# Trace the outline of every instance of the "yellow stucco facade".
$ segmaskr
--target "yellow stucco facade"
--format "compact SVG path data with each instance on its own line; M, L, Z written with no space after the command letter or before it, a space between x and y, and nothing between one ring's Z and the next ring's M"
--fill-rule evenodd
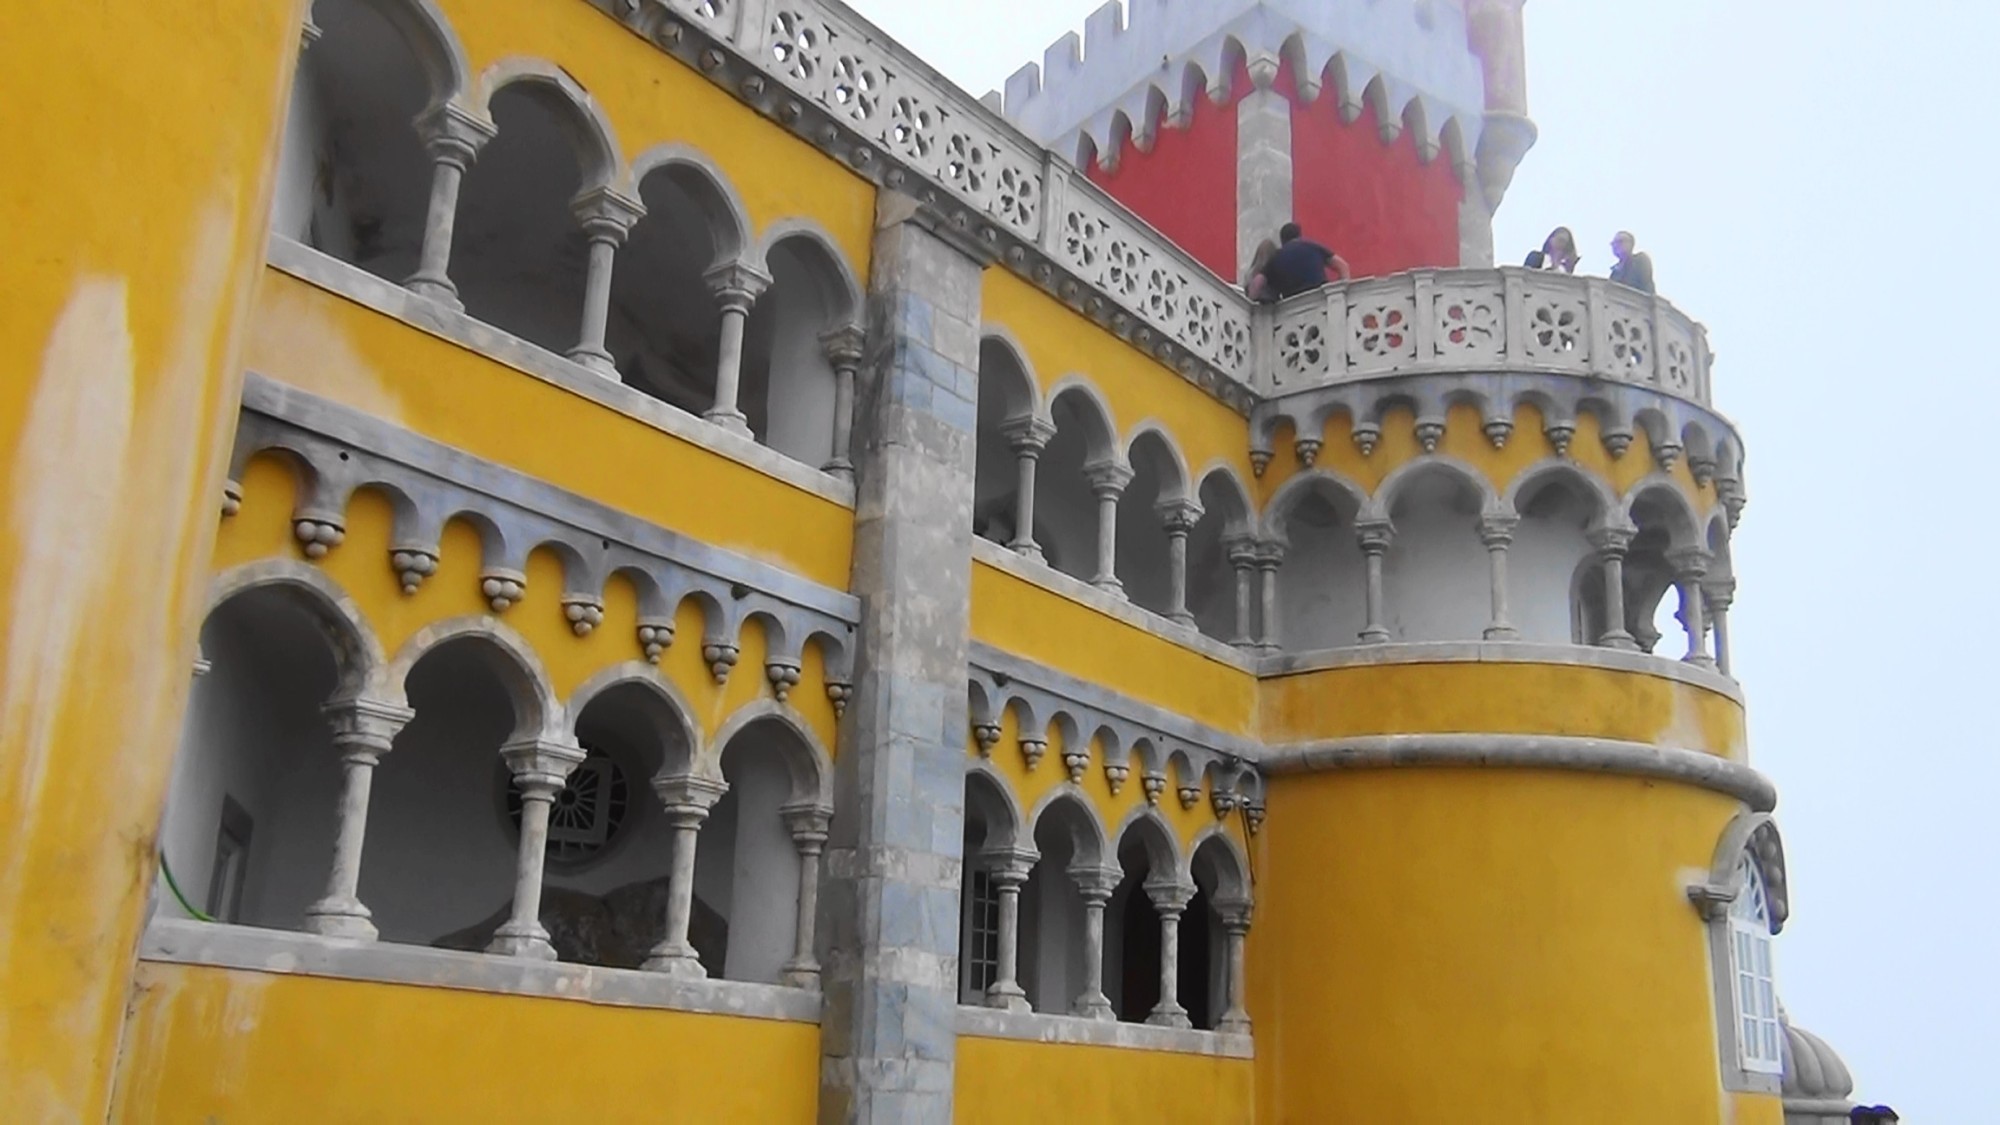
M26 0L1 48L0 104L43 106L8 131L27 175L0 172L0 214L18 241L0 268L7 496L0 559L7 614L0 746L0 1117L21 1122L750 1121L1016 1121L1779 1123L1776 1072L1744 1073L1705 894L1735 867L1717 848L1770 804L1749 763L1741 690L1706 657L1698 612L1685 662L1632 640L1687 572L1665 563L1727 540L1719 480L1638 433L1615 455L1590 411L1557 443L1540 406L1516 404L1510 441L1456 399L1427 447L1413 406L1389 405L1367 452L1335 412L1306 456L1294 423L1209 386L1081 297L995 245L886 149L816 117L796 53L753 73L713 5L645 5L624 24L589 0L228 0L83 22L71 7ZM585 171L573 229L523 259L515 289L479 288L497 238L474 211L547 186L482 182L474 156L398 134L401 171L350 158L382 117L352 76L400 90L381 35L398 35L479 152L570 120L608 144L604 190L647 214L612 233ZM1094 483L1044 458L1045 515L1122 558L1109 575L972 526L962 502L1017 513L1021 417L991 417L980 340L1017 356L1047 448L1077 439L1056 398L1100 412L1108 447L1078 445ZM1185 499L1238 490L1243 512L1189 509L1177 543L1151 537L1177 486L1132 453L1145 434L1170 448ZM894 469L898 410L925 414L957 460L936 480ZM711 197L740 223L743 244L695 262L684 230L653 227ZM1505 619L1486 587L1495 537L1525 566L1565 568ZM897 231L917 228L976 284L911 283ZM1395 487L1396 543L1367 565L1344 552ZM881 559L938 539L951 565L884 588ZM1630 542L1627 614L1606 607L1604 529ZM553 294L584 306L577 350L539 343ZM464 303L418 284L440 236ZM950 661L947 689L908 685L909 666ZM1155 491L1122 509L1105 463ZM894 389L905 368L939 380L925 403ZM1403 583L1437 598L1384 598L1382 564ZM1475 503L1423 491L1435 470ZM312 149L315 120L351 131Z

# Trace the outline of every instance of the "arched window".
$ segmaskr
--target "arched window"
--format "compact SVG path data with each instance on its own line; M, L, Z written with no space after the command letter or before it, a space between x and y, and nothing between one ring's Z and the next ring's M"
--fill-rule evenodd
M710 977L765 983L785 983L791 963L811 952L798 950L802 862L801 816L812 812L818 789L816 757L799 732L782 719L767 716L748 723L722 746L721 766L729 787L701 825L694 877L694 898L716 914L722 927L722 957L717 964L705 950L702 962Z
M1782 1031L1777 1005L1772 962L1772 920L1764 880L1756 864L1746 855L1739 862L1737 876L1741 888L1728 913L1734 1005L1738 1032L1739 1063L1745 1071L1772 1075L1783 1074Z

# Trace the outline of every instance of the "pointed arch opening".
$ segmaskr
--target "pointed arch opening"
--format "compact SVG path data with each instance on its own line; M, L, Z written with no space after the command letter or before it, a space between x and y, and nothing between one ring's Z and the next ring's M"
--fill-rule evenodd
M710 977L764 983L780 983L795 952L801 864L799 848L786 814L815 806L819 799L819 761L800 729L774 715L748 721L721 745L720 767L728 788L701 825L694 877L697 916L705 907L721 930L704 943L689 935Z

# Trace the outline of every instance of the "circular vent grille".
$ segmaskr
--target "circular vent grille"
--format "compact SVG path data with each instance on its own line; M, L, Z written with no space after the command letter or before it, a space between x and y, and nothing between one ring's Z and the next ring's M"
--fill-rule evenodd
M625 773L609 755L592 748L571 774L564 789L557 793L551 805L546 853L548 860L561 864L585 863L602 853L616 838L629 812L629 786ZM522 805L521 790L509 775L506 791L506 813L511 827L518 834Z

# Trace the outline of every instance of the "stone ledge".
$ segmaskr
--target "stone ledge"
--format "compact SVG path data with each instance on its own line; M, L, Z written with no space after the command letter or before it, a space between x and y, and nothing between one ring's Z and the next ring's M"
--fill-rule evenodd
M1255 1056L1252 1036L1159 1027L1149 1025L1084 1019L1071 1016L1012 1012L960 1004L955 1027L960 1036L1039 1042L1053 1044L1086 1045L1198 1055L1217 1058L1250 1059Z
M529 376L578 395L647 426L695 444L753 470L850 509L855 503L855 487L748 438L725 430L536 345L293 240L274 234L269 241L268 264L274 269Z
M1339 668L1409 664L1483 663L1549 664L1596 668L1653 675L1709 690L1741 704L1745 701L1740 684L1730 677L1682 661L1643 653L1589 646L1518 642L1463 641L1356 646L1268 656L1261 661L1257 672L1264 677L1278 677Z
M1555 770L1616 775L1667 781L1706 789L1742 800L1755 811L1768 812L1776 806L1776 789L1770 780L1749 766L1699 751L1602 738L1550 735L1488 734L1400 734L1351 737L1292 744L1266 752L1257 764L1268 773L1427 768L1503 768Z
M1029 560L1002 545L974 536L972 558L1044 590L1080 604L1137 629L1244 672L1254 674L1257 670L1256 658L1198 631L1194 626L1182 626L1131 602L1111 595L1085 582L1047 565Z
M534 961L417 946L332 939L309 934L156 917L142 936L139 956L142 961L545 998L629 1008L644 1008L818 1024L822 998L815 992L747 982L679 979L642 971Z

